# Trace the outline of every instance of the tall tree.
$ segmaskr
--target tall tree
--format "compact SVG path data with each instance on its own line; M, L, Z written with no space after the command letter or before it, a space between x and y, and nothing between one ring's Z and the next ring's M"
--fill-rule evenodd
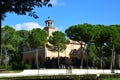
M23 56L24 47L30 47L28 40L29 39L30 31L24 30L18 30L20 31L16 31L17 35L21 36L20 37L20 42L18 46L18 51L17 51L19 55L19 56L16 58L22 62L18 63L22 65L21 66L23 65L24 66L23 62L22 64Z
M14 54L17 50L16 46L17 47L18 46L20 37L17 35L15 29L11 28L13 27L8 26L4 26L1 31L2 31L1 36L2 40L1 45L2 49L1 47L2 51L4 51L5 51L6 55L11 55L15 55ZM11 51L11 54L6 54L9 53L10 53ZM2 54L4 52L0 53ZM8 57L10 58L11 56ZM16 56L14 56L14 57L15 57ZM11 58L11 59L12 59L13 58Z
M43 48L45 43L47 42L47 33L43 30L39 28L37 28L33 29L30 33L29 40L30 46L36 50L36 57L37 69L39 68L38 62L39 64L38 59L38 48Z
M111 54L112 52L111 58L111 62L110 69L113 69L115 65L115 61L116 49L118 45L119 47L120 43L119 44L120 40L120 33L118 29L115 25L110 25L109 27L108 25L109 32L109 36L110 36L108 40L108 44L111 48Z
M67 45L68 43L69 45L69 40L67 39L65 34L59 31L55 31L54 34L53 32L51 37L50 35L49 41L53 46L55 51L58 51L58 68L60 68L60 51L62 51L66 49Z
M93 44L89 45L88 46L88 55L89 59L88 60L92 61L92 66L95 67L95 64L97 60L97 54L96 56L97 51L95 45Z
M53 6L49 3L51 1L49 0L9 0L5 1L7 0L3 0L1 1L1 5L2 9L1 7L2 11L1 17L3 20L6 16L6 13L9 12L10 13L14 13L18 15L26 15L28 12L30 17L31 16L35 18L39 18L38 17L33 10L34 10L35 7L41 8L40 7L48 5L46 6L51 7Z
M94 42L97 50L99 54L100 63L100 67L102 70L103 66L103 49L104 45L107 41L108 37L109 39L109 34L107 29L108 28L103 25L99 24L98 25L94 25L94 29L93 27L94 33L93 31L94 35L93 38L93 42Z
M19 45L24 46L29 46L29 43L28 40L29 42L28 38L29 40L30 31L24 30L15 31L17 32L17 33L20 37L20 42L21 44Z
M66 32L68 37L73 40L77 41L80 45L81 50L80 48L81 51L80 51L82 55L81 58L81 67L82 69L83 61L83 50L84 50L85 50L85 51L87 55L87 51L88 50L84 49L83 49L83 45L84 47L85 48L87 45L92 39L92 34L91 29L92 25L87 23L85 23L83 24L74 25L69 28L64 32ZM84 41L84 44L83 43Z

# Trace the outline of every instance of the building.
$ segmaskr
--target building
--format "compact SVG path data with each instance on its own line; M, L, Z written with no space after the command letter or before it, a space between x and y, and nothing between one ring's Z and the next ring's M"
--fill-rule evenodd
M23 58L23 62L29 64L33 64L33 63L37 64L36 60L37 58L35 58L38 57L38 60L40 63L44 63L46 60L46 58L50 58L50 59L58 57L58 52L52 51L45 45L44 49L38 49L39 51L38 52L38 56L36 56L36 55L35 51L26 47L27 48L24 48ZM68 44L66 50L62 52L60 52L60 57L65 57L70 58L70 55L71 53L73 57L77 57L75 56L79 54L80 53L74 51L80 49L81 45L75 41L70 40L70 44ZM53 26L53 22L55 22L48 17L48 20L45 21L46 28L45 26L44 29L48 34L48 39L50 35L51 37L52 35L52 33L56 31L55 27ZM49 44L48 42L47 44ZM84 47L83 45L82 47Z

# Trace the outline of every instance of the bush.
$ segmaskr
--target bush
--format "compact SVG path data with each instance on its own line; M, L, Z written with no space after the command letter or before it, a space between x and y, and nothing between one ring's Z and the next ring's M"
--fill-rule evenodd
M20 63L19 64L15 62L13 62L12 65L12 70L22 70L27 67L27 65Z
M5 66L0 66L0 69L5 69Z
M12 70L12 66L10 65L8 65L7 68L7 70Z
M24 69L30 69L31 67L32 66L28 64L24 64Z

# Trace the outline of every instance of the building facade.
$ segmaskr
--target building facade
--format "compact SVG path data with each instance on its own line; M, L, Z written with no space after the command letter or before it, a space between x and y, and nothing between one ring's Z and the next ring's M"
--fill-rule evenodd
M37 57L38 57L38 61L41 63L44 63L46 60L46 58L50 58L50 59L58 57L58 52L52 51L45 45L44 49L38 49L38 56L36 56L36 55L35 51L27 48L28 47L24 48L23 57L23 63L32 64L37 64L36 61L37 61L36 58ZM66 50L65 50L62 52L60 52L60 57L65 57L70 58L71 56L70 55L72 54L72 57L79 57L79 54L81 53L75 52L75 50L79 50L81 47L81 45L75 41L71 40L70 41L70 42L67 46ZM48 34L48 39L50 35L51 37L52 35L52 33L56 31L55 26L54 28L53 23L54 21L49 18L47 18L49 19L45 21L46 28L45 26L44 29ZM46 43L49 44L49 43L50 42ZM84 47L83 45L82 47Z

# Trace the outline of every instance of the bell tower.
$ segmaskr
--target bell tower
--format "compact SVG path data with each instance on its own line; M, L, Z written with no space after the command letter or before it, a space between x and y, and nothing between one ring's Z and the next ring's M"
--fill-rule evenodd
M54 21L50 19L50 17L48 17L48 19L45 21L46 27L43 29L47 31L48 35L48 36L52 36L52 33L56 31L57 30L53 27L53 23Z

